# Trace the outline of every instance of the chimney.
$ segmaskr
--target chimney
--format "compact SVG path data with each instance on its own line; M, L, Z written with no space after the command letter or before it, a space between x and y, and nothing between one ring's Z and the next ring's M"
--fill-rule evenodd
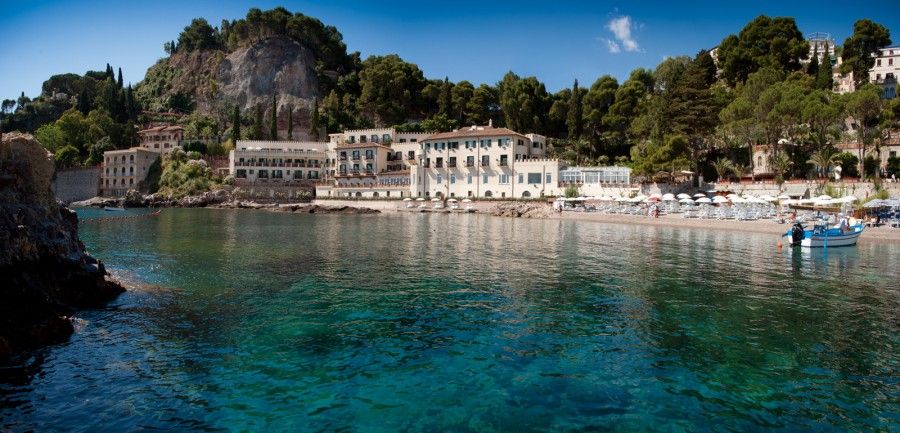
M488 127L493 127L492 124L492 118L489 119Z

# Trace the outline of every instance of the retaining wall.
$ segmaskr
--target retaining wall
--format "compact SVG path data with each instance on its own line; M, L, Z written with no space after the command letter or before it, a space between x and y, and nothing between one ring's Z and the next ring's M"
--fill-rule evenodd
M78 168L63 169L56 171L56 176L52 184L52 188L55 195L58 200L65 202L77 201L89 199L99 195L100 179L100 175L101 171L100 167L82 167Z

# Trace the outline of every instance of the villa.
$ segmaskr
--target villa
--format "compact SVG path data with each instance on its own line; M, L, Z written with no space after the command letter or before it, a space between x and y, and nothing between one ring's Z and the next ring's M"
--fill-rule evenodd
M160 125L138 131L140 139L140 145L127 149L104 152L100 178L100 196L122 196L130 189L144 191L146 187L144 181L148 173L150 165L164 154L168 154L178 145L184 136L184 129L177 125Z

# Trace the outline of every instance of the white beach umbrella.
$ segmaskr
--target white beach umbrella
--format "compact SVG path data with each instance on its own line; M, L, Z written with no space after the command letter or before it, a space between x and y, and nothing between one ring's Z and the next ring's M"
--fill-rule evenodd
M418 198L417 197L415 201L420 202L426 201L425 200L425 199L421 197Z
M457 202L457 199L453 198L451 198L446 201L453 203Z
M695 202L690 198L681 198L679 201L679 203L686 204L692 204Z
M461 201L464 203L469 203L473 201L467 198L466 198Z
M430 200L433 202L437 202L441 201L441 199L436 197L435 197Z
M702 197L698 198L698 199L694 201L699 204L707 204L712 203L712 200L707 197Z
M679 193L676 197L680 200L680 199L691 198L691 196L687 194L683 193Z
M413 199L406 197L408 198L405 198L401 201L408 202L413 201L411 200Z
M715 196L712 200L713 202L718 203L724 203L729 201L730 200L726 197L720 196Z
M676 201L675 195L670 193L669 193L662 195L662 201Z
M702 193L698 193L693 195L694 198L701 198L706 197L706 195Z

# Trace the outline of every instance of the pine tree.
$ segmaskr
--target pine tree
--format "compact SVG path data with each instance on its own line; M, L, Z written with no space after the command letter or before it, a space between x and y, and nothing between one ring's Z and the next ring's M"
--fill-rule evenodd
M232 123L231 138L234 144L241 138L241 130L240 132L241 123L240 110L238 106L235 106L233 110Z
M288 140L292 140L293 138L293 108L290 104L288 107L288 117L287 136Z
M566 121L566 125L568 129L568 136L569 140L574 140L581 137L583 130L583 109L581 92L578 86L578 80L576 79L574 83L568 104L568 109Z
M272 102L271 114L269 134L269 140L278 140L277 133L277 112L276 97L277 96L273 95Z
M122 70L120 66L118 69L117 83L118 87L118 88L122 89L123 87L123 81Z

